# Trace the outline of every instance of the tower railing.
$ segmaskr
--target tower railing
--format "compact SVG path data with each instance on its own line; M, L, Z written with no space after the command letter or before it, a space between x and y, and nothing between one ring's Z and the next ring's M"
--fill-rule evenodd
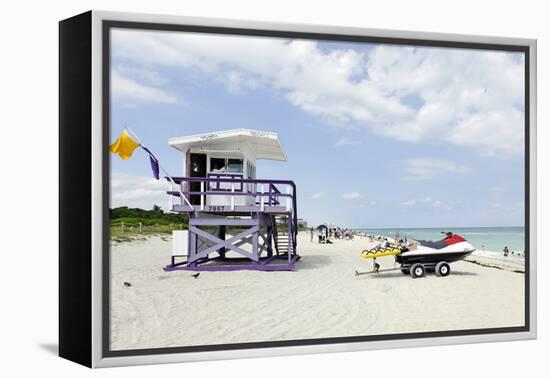
M233 174L215 174L205 177L177 177L165 178L170 182L171 188L167 193L174 198L183 195L190 201L192 196L198 196L201 204L191 207L182 200L178 206L173 206L174 211L183 212L206 211L233 212L231 211L258 212L281 211L282 208L289 215L289 227L292 233L294 243L296 243L296 236L298 229L297 196L295 183L291 180L245 179ZM206 199L210 196L223 196L231 198L229 204L225 206L206 206ZM254 206L235 206L235 198L241 196L254 198ZM191 183L199 183L200 190L191 191ZM173 187L173 183L180 186L177 191Z

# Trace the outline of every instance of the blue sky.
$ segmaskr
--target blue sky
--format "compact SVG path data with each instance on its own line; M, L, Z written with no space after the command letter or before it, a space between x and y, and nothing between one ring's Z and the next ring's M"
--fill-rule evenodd
M289 160L285 162L258 161L257 172L259 178L290 179L296 181L299 197L299 216L314 224L325 222L359 228L523 225L523 60L520 54L467 50L401 47L384 45L218 36L195 34L114 30L112 41L112 99L111 140L115 140L123 127L130 126L173 175L182 175L182 154L167 145L168 138L206 132L240 128L259 129L278 133ZM147 157L139 149L131 160L124 161L112 156L112 206L128 205L148 208L156 203L167 209L168 199L164 193L165 185L151 178Z

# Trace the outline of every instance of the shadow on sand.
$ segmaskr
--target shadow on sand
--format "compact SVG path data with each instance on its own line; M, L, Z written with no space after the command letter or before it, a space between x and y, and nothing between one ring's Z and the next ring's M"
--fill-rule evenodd
M376 274L378 273L361 274L356 277L359 279L372 279L399 278L407 278L411 279L409 275L404 275L403 273L399 272L379 272L381 273Z
M374 273L362 275L357 276L357 278L362 279L368 278L381 279L390 278L397 279L395 278L411 279L410 274L404 274L398 271L392 272L382 272L378 274ZM474 273L465 271L452 271L450 276L454 275L461 276L478 276L478 273ZM440 278L446 278L444 277L438 277L435 273L429 272L423 277L431 278L429 277Z
M450 274L450 275L454 275L471 276L478 276L478 273L471 272L465 271L456 271L452 270Z
M309 255L306 257L302 257L299 261L296 266L297 271L303 270L314 269L320 268L328 265L332 262L331 258L323 255Z

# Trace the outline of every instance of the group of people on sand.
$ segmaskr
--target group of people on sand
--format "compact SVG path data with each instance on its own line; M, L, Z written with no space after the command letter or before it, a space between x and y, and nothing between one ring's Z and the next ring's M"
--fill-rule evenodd
M368 237L369 242L379 241L381 242L389 240L386 237L378 235L371 234L367 234L367 239Z
M518 252L510 251L506 245L503 250L503 256L506 257L510 254L513 256L514 255L521 256L525 257L525 251L521 252Z
M339 239L346 239L351 240L354 238L354 234L352 230L346 229L335 228L334 230L333 228L333 234L334 238Z
M330 237L329 229L327 228L316 228L318 229L311 228L310 231L310 241L312 242L314 241L314 237L316 236L319 244L332 244L332 240L331 242Z
M328 228L330 227L319 227L316 229L310 227L310 241L313 242L316 235L318 243L322 244L326 243L330 244L332 243L331 239L343 239L352 240L355 236L353 231L349 229L342 229L338 227Z
M395 235L393 240L393 244L402 245L403 245L407 244L407 238L400 235L399 231L397 231ZM366 234L366 236L370 242L380 241L381 242L387 241L389 240L387 237L379 235L371 234Z

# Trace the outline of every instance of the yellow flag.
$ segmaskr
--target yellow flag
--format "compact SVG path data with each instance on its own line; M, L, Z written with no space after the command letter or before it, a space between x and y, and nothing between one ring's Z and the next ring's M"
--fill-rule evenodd
M115 154L117 154L124 160L128 159L133 155L134 150L140 145L132 139L125 130L124 130L119 137L110 147L110 151Z

